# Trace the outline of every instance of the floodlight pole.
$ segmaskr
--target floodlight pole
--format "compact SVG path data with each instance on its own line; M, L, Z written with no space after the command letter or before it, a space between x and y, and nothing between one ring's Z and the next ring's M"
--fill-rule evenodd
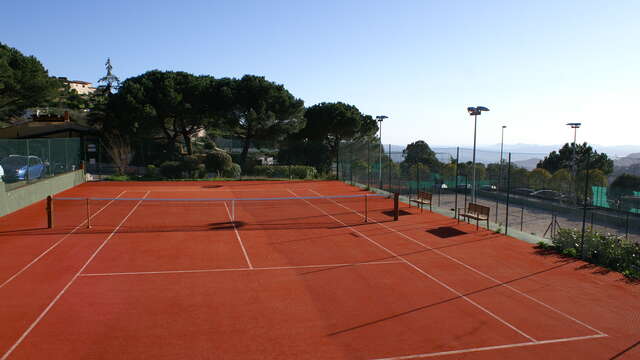
M475 167L476 159L476 143L477 121L477 117L478 113L477 110L474 114L474 141L473 146L472 167L472 202L475 203L476 201L476 165Z
M467 110L469 114L474 116L474 140L473 149L472 172L472 202L476 202L476 165L475 167L476 159L476 145L477 123L477 116L481 114L482 111L489 111L489 109L483 106L477 106L475 107L468 107Z
M572 158L572 171L575 196L576 203L577 205L578 197L577 192L577 188L575 188L575 183L577 174L576 157L576 149L577 133L577 129L581 127L581 123L567 123L566 125L571 127L574 131L573 151Z

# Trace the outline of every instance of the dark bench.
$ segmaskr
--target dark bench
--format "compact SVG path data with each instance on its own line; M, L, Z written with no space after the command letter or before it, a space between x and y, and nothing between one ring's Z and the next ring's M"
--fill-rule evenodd
M464 208L458 208L457 213L458 223L460 220L460 218L475 219L476 221L476 230L478 230L480 221L486 221L488 230L489 226L489 219L490 209L489 207L473 203L469 203L466 209Z
M417 198L413 199L409 199L409 204L411 204L411 202L415 202L416 206L420 207L422 213L423 209L424 204L425 205L429 205L430 211L432 211L432 193L427 192L423 191L418 191L417 196Z

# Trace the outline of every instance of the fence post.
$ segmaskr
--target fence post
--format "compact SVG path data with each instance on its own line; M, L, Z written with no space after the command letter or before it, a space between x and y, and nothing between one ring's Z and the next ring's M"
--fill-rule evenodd
M509 211L510 191L510 187L511 161L511 153L509 153L508 155L508 159L507 180L507 189L506 206L505 227L505 235L508 235L508 229Z
M626 219L625 232L625 236L626 240L628 240L629 230L629 216L630 212L626 212Z
M391 151L391 144L388 144L388 149L389 149L388 153L389 163L388 167L389 175L389 182L388 187L389 185L388 191L391 192L392 188L392 175L391 170L392 166Z
M27 183L28 183L30 179L29 172L29 158L30 152L29 143L29 139L26 139L26 162L25 179Z
M339 140L336 149L336 180L340 180L340 146L341 144Z
M590 153L587 153L587 157L585 173L585 188L583 202L583 215L582 224L581 237L580 248L581 258L584 258L584 245L585 231L586 221L587 205L587 201L589 181ZM576 183L577 181L577 175L576 177Z
M418 161L416 164L416 181L417 179L416 186L416 194L418 194L420 187L419 188L420 180L420 175L419 170L420 164Z
M367 141L367 190L371 189L370 188L370 175L371 171L370 156L370 143L371 142Z
M454 216L458 217L457 216L458 207L457 203L458 199L458 181L459 171L458 167L459 157L459 148L458 146L456 151L455 170L455 175L454 196L455 201L454 210Z

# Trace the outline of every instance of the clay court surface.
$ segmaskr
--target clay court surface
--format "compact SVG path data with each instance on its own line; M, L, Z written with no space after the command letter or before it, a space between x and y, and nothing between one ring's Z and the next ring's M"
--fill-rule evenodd
M86 227L86 204L83 200L54 201L55 227L47 230L44 201L0 219L0 359L386 359L640 359L640 287L611 272L581 262L540 251L530 244L432 213L403 205L399 221L392 221L393 200L381 197L367 197L369 222L364 222L364 198L312 198L320 196L366 194L361 190L339 182L214 182L87 183L55 196L71 198L105 198L89 201L91 228ZM289 200L161 202L142 199L235 199L309 197Z

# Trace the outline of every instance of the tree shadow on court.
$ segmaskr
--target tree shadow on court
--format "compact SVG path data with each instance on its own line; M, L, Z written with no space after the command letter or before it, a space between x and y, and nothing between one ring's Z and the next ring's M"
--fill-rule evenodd
M503 282L499 282L494 285L455 296L448 298L444 300L428 304L418 307L409 310L385 317L340 330L327 334L329 336L333 336L364 328L365 327L378 324L390 320L402 317L414 313L427 309L435 307L474 295L504 286L522 280L545 273L553 271L568 265L570 263L565 263L545 269Z
M635 348L640 346L640 340L639 340L625 349L611 357L609 360L614 360L619 359L624 355Z
M391 255L379 258L372 259L358 263L354 263L337 266L332 266L328 268L318 270L306 271L299 274L301 275L308 275L316 273L334 270L366 264L387 261L397 259L400 257L415 255L421 254L443 249L456 247L478 242L487 241L491 238L482 238L484 239L473 240L459 243L451 244L439 247L426 248L421 250L403 253L396 256ZM402 260L398 260L398 262L403 262Z
M37 234L41 234L43 230L48 230L48 228L46 227L36 227L32 228L16 229L12 230L0 231L0 236L6 236L18 234L28 235Z

